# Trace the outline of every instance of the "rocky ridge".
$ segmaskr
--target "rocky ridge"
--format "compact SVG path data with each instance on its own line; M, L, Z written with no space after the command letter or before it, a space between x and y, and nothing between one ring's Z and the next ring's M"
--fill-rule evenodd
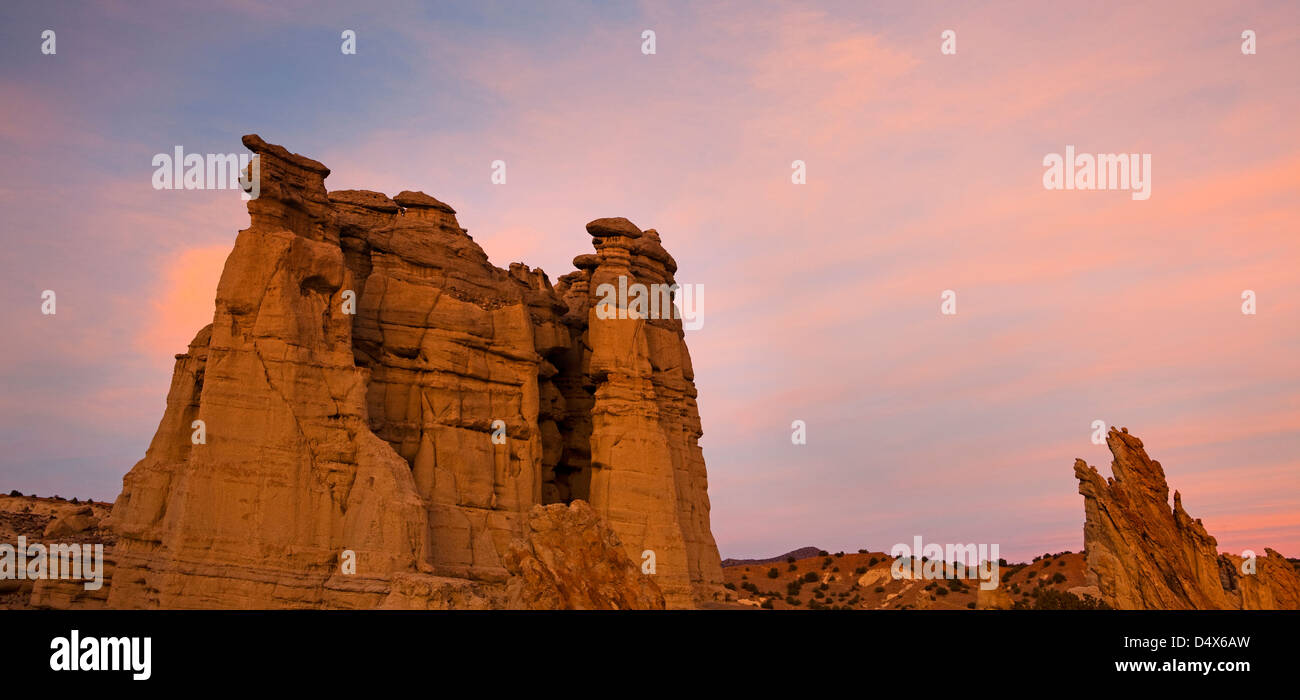
M1080 458L1073 466L1085 507L1084 537L1089 591L1113 607L1127 609L1300 609L1300 575L1291 562L1270 548L1255 558L1252 572L1240 556L1218 553L1216 539L1183 509L1180 492L1174 491L1172 510L1169 504L1169 489L1161 463L1149 459L1141 440L1124 429L1111 428L1106 439L1113 457L1111 478L1105 478Z

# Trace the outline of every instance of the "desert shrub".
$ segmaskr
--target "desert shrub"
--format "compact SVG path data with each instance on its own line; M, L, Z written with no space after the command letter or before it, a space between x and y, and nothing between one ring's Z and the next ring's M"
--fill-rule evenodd
M819 550L818 555L823 557L828 556L830 556L828 552L824 550Z
M1057 565L1062 567L1066 565L1066 561L1063 559L1057 561Z
M858 552L860 554L865 554L869 553L869 551L865 549L859 549Z
M1060 572L1055 572L1052 577L1052 582L1057 584L1062 583L1066 581L1066 577Z
M764 600L761 606L764 609L775 609L771 598Z
M819 599L824 597L826 595L825 594L821 589L814 591L814 597Z
M22 493L16 490L11 490L9 494L9 496L14 497L22 497Z
M976 607L976 603L974 602L968 602L965 606L969 609L975 609Z
M935 589L935 593L941 596L945 596L949 594L949 590L945 588L940 587Z
M842 551L838 551L834 556L834 557L839 558L843 557L846 553Z
M792 596L788 596L785 600L786 604L792 606L798 606L802 603L798 599Z
M794 557L792 556L787 556L785 562L786 560L786 563L792 564L796 561Z
M833 560L831 557L827 557L823 560L822 567L823 569L827 568L832 564Z
M872 557L869 561L868 566L871 567L875 566L875 564L877 564L879 560L877 557Z
M829 585L826 583L824 583L819 586L819 590L825 591L829 589Z
M768 570L767 574L768 578L776 579L779 575L779 570L775 567L773 567Z
M875 593L884 593L886 589L885 588L884 586L877 586L874 590Z
M864 566L859 566L854 571L855 575L861 575L867 572L868 568Z
M798 567L797 566L797 565L792 563L788 565L788 571L796 571Z
M817 582L819 580L819 576L814 572L808 572L804 574L803 580L804 582L811 583Z
M724 587L730 590L736 590L736 586L732 583L729 582L724 584Z

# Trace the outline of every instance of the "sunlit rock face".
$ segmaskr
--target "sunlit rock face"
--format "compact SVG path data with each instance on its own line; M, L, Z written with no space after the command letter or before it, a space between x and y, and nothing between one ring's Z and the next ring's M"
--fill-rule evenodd
M1082 460L1076 460L1075 472L1085 504L1085 550L1090 592L1114 607L1124 609L1300 609L1300 574L1282 555L1270 549L1250 563L1235 555L1218 553L1216 538L1209 535L1199 519L1193 519L1183 508L1180 494L1175 491L1171 510L1168 485L1160 463L1149 458L1140 439L1124 430L1111 429L1106 440L1113 457L1112 478L1106 479Z
M632 566L651 588L615 593L609 581L581 606L692 607L721 597L722 570L709 526L709 503L693 374L679 318L606 318L596 310L601 283L672 284L676 265L653 230L642 231L625 219L597 219L587 227L595 248L553 285L545 273L517 263L498 269L458 223L453 208L421 192L325 191L326 166L249 135L243 143L260 157L260 195L248 203L251 225L239 234L217 289L215 316L178 358L163 420L145 457L127 474L112 517L120 538L109 601L112 607L496 607L518 605L522 564L546 560L547 541L617 542L619 567ZM538 521L606 528L612 537L546 537L529 550L533 507L586 501L596 520L555 517ZM564 603L566 596L539 593L528 598L528 607Z

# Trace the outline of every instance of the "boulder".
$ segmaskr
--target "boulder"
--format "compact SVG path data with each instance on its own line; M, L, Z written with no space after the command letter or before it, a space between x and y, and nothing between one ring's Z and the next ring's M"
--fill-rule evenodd
M65 510L54 518L44 529L43 537L51 539L71 537L89 532L93 533L100 525L99 519L95 517L91 506L87 505L77 508Z

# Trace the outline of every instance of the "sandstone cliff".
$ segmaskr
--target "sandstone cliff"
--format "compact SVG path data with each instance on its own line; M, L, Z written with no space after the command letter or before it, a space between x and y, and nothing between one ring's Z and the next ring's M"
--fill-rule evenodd
M647 549L657 560L649 591L626 592L609 607L654 603L658 590L669 607L692 607L721 595L720 561L709 527L707 486L693 376L680 319L598 319L595 290L602 281L672 283L676 265L653 230L642 231L625 219L600 219L588 225L596 253L581 255L554 287L544 272L517 263L499 270L458 223L453 208L423 193L326 192L326 166L249 135L243 143L260 157L260 197L247 203L252 225L239 233L217 289L215 316L178 358L164 416L147 454L126 476L112 515L119 538L109 604L114 607L494 607L525 565L517 540L529 541L531 512L537 506L585 501L615 536L628 560L639 563ZM539 594L524 605L573 602ZM344 573L344 552L355 558L355 573Z
M1082 460L1076 460L1074 469L1085 504L1084 536L1088 581L1101 599L1118 609L1300 609L1300 574L1282 555L1270 549L1256 558L1254 573L1243 572L1241 557L1218 553L1216 539L1209 535L1199 519L1193 519L1183 508L1180 494L1175 491L1171 510L1168 486L1160 463L1149 459L1140 440L1126 431L1111 428L1106 440L1113 457L1112 478L1106 479Z

